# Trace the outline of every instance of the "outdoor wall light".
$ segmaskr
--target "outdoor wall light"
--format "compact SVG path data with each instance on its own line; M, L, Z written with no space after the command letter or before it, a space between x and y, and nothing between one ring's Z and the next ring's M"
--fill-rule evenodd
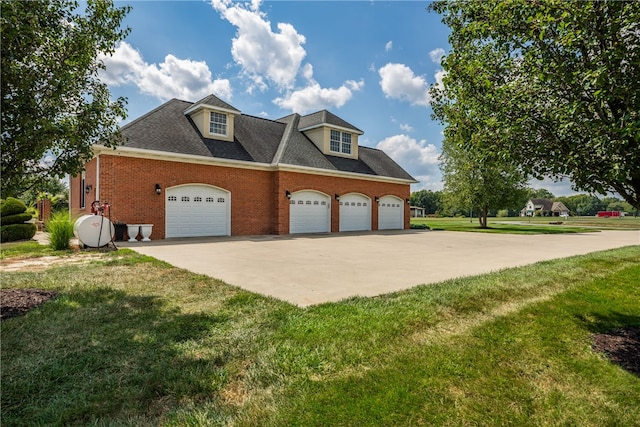
M410 204L410 199L407 198L406 201L407 204Z
M291 199L291 194L289 190L287 190L286 189L285 194L287 198L287 199Z
M160 195L162 190L160 184L156 183L155 186L155 190L156 194Z
M335 197L335 200L339 201L340 199L340 195L336 193L334 197Z
M374 198L376 203L379 203L380 199L378 196L375 196Z
M91 184L85 186L85 193L88 194L89 194L92 189L93 188Z

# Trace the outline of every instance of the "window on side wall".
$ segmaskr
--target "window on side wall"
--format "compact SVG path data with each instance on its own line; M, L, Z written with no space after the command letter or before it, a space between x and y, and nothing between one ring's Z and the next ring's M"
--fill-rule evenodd
M227 115L222 113L214 112L210 112L210 133L223 136L227 136Z

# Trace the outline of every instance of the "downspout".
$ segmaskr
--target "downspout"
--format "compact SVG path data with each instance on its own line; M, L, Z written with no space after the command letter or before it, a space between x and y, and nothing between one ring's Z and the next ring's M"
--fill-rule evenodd
M99 154L96 158L96 187L95 200L100 200L100 156Z

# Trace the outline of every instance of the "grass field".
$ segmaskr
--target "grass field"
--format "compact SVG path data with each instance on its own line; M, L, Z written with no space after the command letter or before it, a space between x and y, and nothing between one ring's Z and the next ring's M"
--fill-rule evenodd
M591 349L591 334L627 326L640 326L640 245L430 285L375 298L359 298L301 309L283 302L253 294L208 277L194 274L127 250L105 254L85 265L61 265L38 271L2 272L2 288L41 288L59 291L59 297L24 316L1 322L1 426L44 425L288 426L527 425L640 426L640 378L613 364ZM26 257L30 252L14 250Z
M481 229L476 218L411 218L411 224L425 224L433 230L464 231L519 234L554 234L584 232L590 232L602 230L640 230L640 217L610 218L598 218L592 216L588 217L569 217L568 219L552 217L542 217L524 218L518 217L488 218L488 229ZM550 224L560 222L562 224Z

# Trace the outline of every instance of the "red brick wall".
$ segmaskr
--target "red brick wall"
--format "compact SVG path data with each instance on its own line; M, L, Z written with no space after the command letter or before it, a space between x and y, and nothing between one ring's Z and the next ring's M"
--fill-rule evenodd
M152 239L165 238L165 189L178 185L199 183L212 185L231 192L231 235L289 234L289 201L286 197L285 191L316 190L328 195L332 198L331 219L331 232L339 232L339 205L334 198L334 194L361 193L374 200L376 196L395 195L404 200L410 197L410 184L395 184L299 173L264 171L195 164L100 154L100 197L102 202L109 202L111 207L110 218L114 222L154 224ZM78 212L80 177L73 177L70 184L73 211ZM86 183L96 187L95 175L96 163L95 159L87 165ZM372 229L377 231L378 208L377 203L372 203ZM405 228L409 227L409 205L405 203ZM89 212L93 196L88 196L85 211ZM155 184L160 184L163 192L159 195L155 194Z

